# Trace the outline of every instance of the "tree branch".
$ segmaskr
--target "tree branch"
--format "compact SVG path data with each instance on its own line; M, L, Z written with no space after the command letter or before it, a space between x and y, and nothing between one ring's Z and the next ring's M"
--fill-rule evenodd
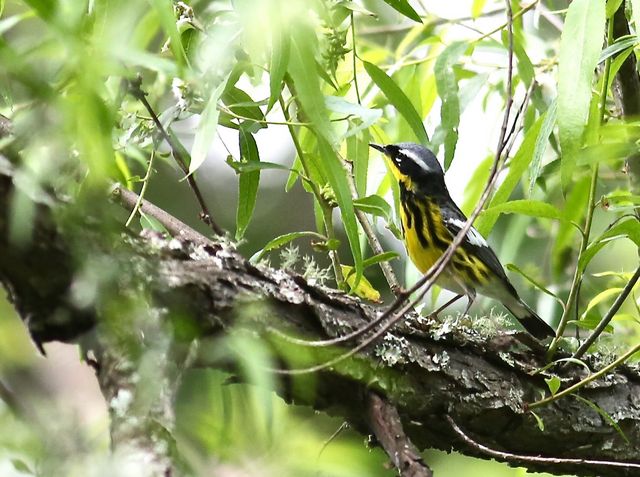
M400 417L396 408L374 392L368 392L368 418L369 426L374 432L381 445L392 459L395 467L399 470L402 477L432 477L433 473L422 459L418 450L405 434Z

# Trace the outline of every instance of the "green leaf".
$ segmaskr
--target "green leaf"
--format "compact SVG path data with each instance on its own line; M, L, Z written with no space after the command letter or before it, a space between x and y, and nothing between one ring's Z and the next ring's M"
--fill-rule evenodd
M363 130L361 133L348 137L346 142L347 150L347 159L353 162L354 178L357 192L359 196L365 196L367 192L367 181L369 162L369 156L370 148L368 144L370 141L370 136L368 130Z
M528 412L535 418L537 425L537 426L541 432L544 432L545 427L542 418L538 416L535 412L531 411Z
M217 106L218 101L224 90L227 82L228 76L213 90L203 111L195 134L194 141L191 151L191 160L189 166L189 174L195 172L204 162L211 144L215 136L217 129L219 114Z
M599 293L593 298L589 302L586 308L580 317L582 318L586 317L587 313L593 308L602 302L613 296L619 295L623 288L617 287L612 287L614 288L609 288Z
M240 173L239 183L238 204L236 216L236 231L235 236L236 240L240 240L244 235L253 214L255 207L260 178L260 170L255 171ZM253 135L247 131L243 126L239 130L239 141L241 161L249 164L260 162L259 152Z
M318 137L318 146L320 154L320 158L316 160L319 167L323 172L333 190L337 202L340 209L342 222L349 242L353 257L356 271L355 283L358 284L363 272L363 259L360 244L360 237L351 194L346 175L347 173L340 159L335 152L330 144L323 137Z
M10 460L13 466L18 472L27 474L31 475L35 475L26 462L20 459L12 458ZM1 8L3 6L3 2L0 2L0 6ZM0 14L1 14L2 10L0 7Z
M384 94L390 102L405 119L421 144L425 145L429 143L429 139L420 116L411 102L405 94L391 78L381 69L369 62L363 61L365 69L372 80Z
M489 154L486 158L479 162L475 170L468 181L464 191L464 199L460 208L467 216L471 213L478 202L486 185L494 158L493 154Z
M39 17L49 23L53 20L56 15L59 6L57 3L51 2L47 0L25 0L25 3L31 7Z
M527 53L521 42L516 42L514 46L514 52L517 58L517 69L519 74L523 80L526 85L530 85L535 77L535 73L533 65Z
M173 8L173 3L169 0L149 0L149 2L157 12L161 25L165 32L169 36L170 42L170 47L177 62L181 66L187 63L187 57L181 39L181 35L177 27L177 24Z
M624 194L612 194L602 197L601 201L602 205L606 210L613 211L630 211L636 209L640 203L640 196L636 195Z
M606 7L606 16L607 18L611 18L613 16L620 6L622 4L623 0L607 0Z
M280 164L269 162L262 161L260 162L252 162L250 163L238 161L233 161L230 155L226 163L236 171L236 173L242 173L258 171L267 169L271 169L287 171L293 171L287 167Z
M611 62L610 67L609 77L607 87L608 90L611 89L612 84L616 77L621 67L627 59L634 51L634 47L630 47L624 51L620 54Z
M531 162L535 145L545 116L541 116L527 132L520 147L510 163L507 175L491 200L488 207L492 208L507 201ZM498 218L497 214L489 214L478 217L475 225L477 230L484 236L488 236Z
M250 261L253 263L259 262L268 252L279 248L296 239L304 237L311 237L319 240L326 241L326 237L316 232L310 231L299 231L281 235L271 240L258 252L251 257Z
M293 187L297 181L303 171L303 169L299 157L296 157L292 166L291 171L287 179L285 186L285 192L289 192Z
M407 0L384 0L388 5L405 16L417 22L422 23L422 20L416 11L410 5Z
M565 220L565 216L564 213L554 206L548 203L540 201L523 199L506 202L486 209L481 213L484 215L494 216L497 218L499 214L506 213L506 214L515 213L534 217L545 218L560 220Z
M160 222L154 217L144 213L140 209L140 224L143 229L148 229L152 230L169 235L169 233L162 223Z
M353 12L361 13L373 17L377 17L376 14L366 9L360 5L350 0L341 0L336 4L347 9Z
M487 0L473 0L471 11L471 15L473 18L477 18L482 12L483 9L486 4Z
M528 195L531 196L533 192L534 187L542 169L542 160L548 144L548 140L556 124L557 112L557 102L555 99L542 116L542 123L538 134L536 138L530 170L530 177Z
M301 105L304 114L313 124L315 132L334 145L337 141L330 124L317 72L315 57L317 50L315 30L302 21L291 28L291 52L289 60L289 72L294 82L297 98Z
M567 323L571 325L574 325L582 329L591 331L595 329L599 325L601 321L601 317L594 314L592 314L578 320L569 320ZM609 333L613 333L614 329L612 325L609 324L605 327L604 332Z
M291 42L288 30L282 26L272 28L272 39L270 65L269 77L270 91L269 101L267 107L267 113L271 109L278 100L281 92L283 82L287 69L289 61Z
M558 120L560 143L562 151L561 176L562 187L565 192L572 183L578 152L582 144L582 137L588 116L594 70L597 64L605 28L605 5L603 0L575 0L569 5L560 42L558 93Z
M358 104L349 102L340 97L332 96L326 96L325 101L326 107L331 111L357 118L362 119L358 124L350 128L343 134L342 138L348 138L361 131L367 129L382 117L382 109L372 109L364 107Z
M564 206L564 211L567 221L559 223L557 229L552 246L551 256L552 260L552 269L556 275L564 274L563 270L570 256L567 252L573 248L576 240L575 234L576 230L572 223L581 223L585 213L587 205L590 181L588 175L577 181L567 196Z
M164 74L168 76L174 77L179 75L176 63L173 61L148 52L137 49L118 48L113 51L114 59L117 59L127 66L132 67L141 67Z
M360 210L367 213L384 218L388 221L391 221L392 213L391 207L386 200L379 196L374 194L366 197L353 200L353 205Z
M636 35L640 41L640 0L631 0L632 19L634 20L635 26Z
M625 441L627 444L631 444L629 440L623 431L615 420L602 408L595 403L581 396L576 394L572 394L573 397L586 404L599 414L602 418L612 426Z
M537 289L550 296L563 305L562 300L555 294L541 284L514 264L510 263L505 265L508 270L513 271L519 274L530 283Z
M626 35L619 38L613 43L601 51L601 53L598 62L599 64L604 62L608 58L613 56L621 52L630 48L634 48L638 43L638 37L631 35Z
M633 218L618 223L602 234L592 242L581 256L578 264L579 272L582 273L593 257L609 242L622 238L627 238L633 241L640 248L640 223L637 219Z
M265 117L260 108L246 92L234 86L228 87L221 96L221 99L228 108L234 113L245 118L256 119L254 120L261 121L265 119ZM263 124L257 123L258 128L267 127Z
M391 251L387 252L384 252L374 256L368 258L363 261L363 268L367 268L382 262L389 261L400 257L399 253Z
M362 298L379 303L380 301L380 294L378 290L373 287L366 277L362 277L357 284L355 280L356 276L354 267L346 265L341 265L341 270L347 284L350 288L352 293Z
M559 389L561 385L561 381L559 377L554 375L550 378L545 378L545 381L552 395L555 395Z
M458 136L458 130L460 118L460 106L458 94L459 92L458 85L454 69L460 58L465 52L469 45L465 42L454 42L446 48L439 56L434 66L434 71L438 93L441 99L441 108L440 112L441 122L441 127L444 132L444 146L445 150L444 167L446 171L449 167L454 157Z

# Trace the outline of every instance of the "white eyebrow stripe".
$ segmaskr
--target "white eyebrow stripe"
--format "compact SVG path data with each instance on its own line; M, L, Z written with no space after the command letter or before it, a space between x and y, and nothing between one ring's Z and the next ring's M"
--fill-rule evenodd
M470 243L479 247L489 247L486 241L478 231L472 226L466 234L466 238ZM454 218L453 218L447 220L447 221L460 229L464 228L465 222Z
M414 161L417 165L427 172L431 172L432 168L428 167L426 163L414 152L408 149L400 149L398 152Z

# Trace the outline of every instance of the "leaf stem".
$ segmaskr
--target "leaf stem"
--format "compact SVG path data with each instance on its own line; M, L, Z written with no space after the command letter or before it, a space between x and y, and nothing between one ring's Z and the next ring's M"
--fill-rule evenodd
M278 126L287 125L307 127L310 127L312 124L308 122L286 121L278 121L263 119L254 118L245 116L235 113L231 110L224 106L218 105L217 108L220 112L227 114L235 119L269 125L280 125ZM337 122L346 121L350 119L352 115L347 115L347 116L331 119L328 121L333 122Z
M352 57L353 77L353 81L357 98L358 104L361 104L361 99L357 77L357 66L356 59L357 61L356 42L354 14L355 13L351 12L350 19L351 24L352 44Z
M603 332L606 327L615 315L631 292L640 277L640 267L638 267L632 277L618 296L607 313L602 319L591 335L589 337L579 348L573 355L573 358L580 358Z
M128 81L129 91L133 96L141 102L151 117L160 134L170 147L174 158L177 164L186 175L186 179L194 194L201 209L200 219L208 225L209 225L215 234L220 236L224 235L224 231L214 220L210 212L202 194L192 174L189 174L187 163L179 149L160 121L157 115L148 101L146 97L146 93L142 91L141 86L142 79L140 77Z
M127 228L139 210L145 195L146 191L149 181L152 169L153 162L155 157L156 150L155 148L151 150L151 155L149 159L147 170L145 176L142 180L143 184L135 204L126 222L124 223Z
M636 353L640 351L640 344L637 344L628 351L613 362L599 371L591 375L566 389L548 397L530 404L527 406L529 410L539 407L557 400L583 387L592 381L604 375L623 363Z
M597 162L593 167L591 176L588 201L584 227L574 273L569 294L556 334L547 351L547 359L551 361L559 345L560 340L564 332L569 321L571 311L576 301L579 290L582 277L581 271L579 266L580 260L588 245L593 220L593 216L596 206L596 191L599 169ZM605 62L600 94L599 115L600 113L599 122L601 126L604 121L604 117L606 108L607 88L610 73L611 57L608 57ZM607 45L613 44L613 22L609 19L607 39Z

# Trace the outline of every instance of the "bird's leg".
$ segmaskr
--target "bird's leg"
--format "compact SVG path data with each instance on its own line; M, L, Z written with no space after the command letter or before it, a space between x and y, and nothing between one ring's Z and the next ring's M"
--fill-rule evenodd
M476 292L473 290L467 290L468 303L464 311L461 316L462 317L466 316L474 301L476 297Z
M428 315L429 318L436 319L437 321L438 315L438 314L458 300L464 296L463 294L458 294L437 309L433 312Z

